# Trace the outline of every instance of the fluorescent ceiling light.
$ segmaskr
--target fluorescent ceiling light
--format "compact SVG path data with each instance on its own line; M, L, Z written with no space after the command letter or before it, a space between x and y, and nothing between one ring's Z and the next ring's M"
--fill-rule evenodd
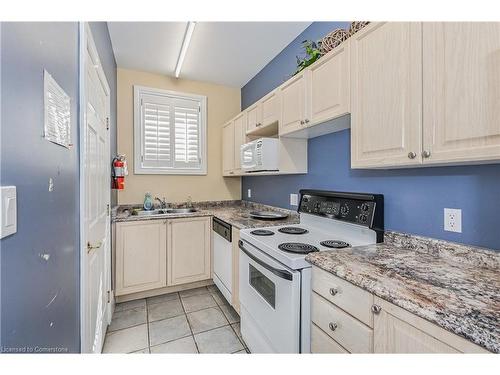
M177 78L179 77L183 62L187 52L191 39L193 33L196 25L196 22L192 21L188 22L182 46L180 51L175 70L175 77Z

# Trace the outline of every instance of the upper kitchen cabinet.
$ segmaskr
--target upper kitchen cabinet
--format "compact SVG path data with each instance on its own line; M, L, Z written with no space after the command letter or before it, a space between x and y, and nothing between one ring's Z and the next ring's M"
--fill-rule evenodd
M390 168L395 167L495 162L500 160L500 59L500 25L495 23L376 23L369 25L351 38L351 167L356 168Z
M247 110L245 111L247 115L246 126L246 134L253 137L272 136L276 136L278 133L279 109L279 98L278 91L274 90L265 96Z
M238 115L233 121L234 127L234 156L233 154L234 162L234 167L235 173L241 173L241 160L240 155L241 145L245 143L246 136L245 135L245 125L247 114L244 112Z
M306 125L309 127L346 114L350 112L350 58L349 53L350 43L348 41L343 43L320 59L319 61L311 66L307 78L307 97L306 102L308 106L306 121L310 120Z
M456 163L500 160L500 23L472 22L446 23L423 23L423 127L424 143L423 147L424 163Z
M222 133L222 167L224 176L234 175L235 163L235 141L235 132L234 123L235 122L231 121L223 126Z
M307 71L298 74L279 87L279 91L281 99L280 117L279 126L279 132L280 136L296 131L301 129L304 124L309 121L306 117L306 75Z
M280 88L282 96L280 134L288 137L303 138L310 138L341 130L349 127L348 118L326 123L328 121L350 113L350 58L349 54L350 42L346 41L328 53L298 76L291 79Z
M250 107L246 110L247 117L246 122L246 132L250 133L256 129L259 125L261 120L259 103L256 103Z
M408 166L421 164L421 156L422 142L421 138L422 120L422 67L421 60L422 52L421 39L423 26L419 23L372 23L351 37L350 41L351 59L351 167L356 168Z
M241 174L241 165L240 152L241 146L245 141L246 137L245 132L245 126L247 119L247 112L242 112L224 126L222 133L222 144L223 176L235 176Z

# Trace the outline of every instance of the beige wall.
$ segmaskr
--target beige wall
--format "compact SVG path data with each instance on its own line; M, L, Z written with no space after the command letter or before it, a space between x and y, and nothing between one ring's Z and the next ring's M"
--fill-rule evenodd
M203 82L178 79L162 75L124 69L117 69L117 145L118 153L126 155L129 166L129 174L125 180L125 189L118 192L118 204L142 203L146 191L151 192L153 196L166 197L168 202L184 202L189 194L194 201L241 199L241 179L237 177L222 178L222 127L225 122L240 112L240 89ZM208 174L201 176L163 175L134 175L133 170L133 85L137 85L203 95L207 96L207 136Z

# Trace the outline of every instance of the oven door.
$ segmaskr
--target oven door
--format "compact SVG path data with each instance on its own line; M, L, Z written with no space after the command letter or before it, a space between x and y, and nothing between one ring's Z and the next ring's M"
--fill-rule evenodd
M252 353L299 353L300 347L300 315L301 275L300 271L291 270L262 252L247 242L239 240L240 252L240 276L241 331L242 336Z

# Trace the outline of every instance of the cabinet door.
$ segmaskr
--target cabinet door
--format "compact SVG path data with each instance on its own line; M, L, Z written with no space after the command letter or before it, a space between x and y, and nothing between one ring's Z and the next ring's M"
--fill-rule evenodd
M156 220L152 221L136 221L116 224L116 289L115 293L117 296L159 288L166 286L166 223L162 220Z
M261 125L258 125L264 127L272 124L278 121L279 115L279 99L276 91L274 91L264 97L260 102L261 112Z
M415 326L414 316L406 311L375 297L375 303L382 307L380 313L374 315L374 353L458 353L459 351L423 331L420 327Z
M464 22L456 23L447 22L443 23L424 23L423 32L424 134L424 151L430 152L430 156L424 159L424 163L461 162L467 161L500 160L500 23L474 22Z
M168 279L168 285L171 286L203 280L210 279L211 275L210 269L211 259L210 243L211 227L209 217L174 219L168 220L167 231L168 242L167 249Z
M345 42L320 59L319 61L311 66L307 82L307 90L309 109L308 127L340 116L346 114L350 111L350 77L349 54L349 42Z
M241 172L241 159L240 154L241 146L245 141L245 127L246 113L242 113L234 119L234 141L233 139L234 147L234 168L237 172Z
M279 88L281 101L280 118L279 130L280 136L302 128L306 115L305 111L306 107L305 88L305 76L307 72L302 72L291 79Z
M352 168L383 167L421 164L422 101L421 23L402 23L392 22L370 24L350 38L351 59L351 164Z
M247 116L247 120L246 129L247 132L254 130L257 126L259 126L261 120L260 117L260 113L261 109L260 105L257 103L252 106L248 108L246 112Z
M234 167L235 169L234 160L234 156L235 152L234 147L234 141L235 137L234 132L234 122L230 122L223 127L222 136L222 157L223 171L223 175L228 175L234 173Z

